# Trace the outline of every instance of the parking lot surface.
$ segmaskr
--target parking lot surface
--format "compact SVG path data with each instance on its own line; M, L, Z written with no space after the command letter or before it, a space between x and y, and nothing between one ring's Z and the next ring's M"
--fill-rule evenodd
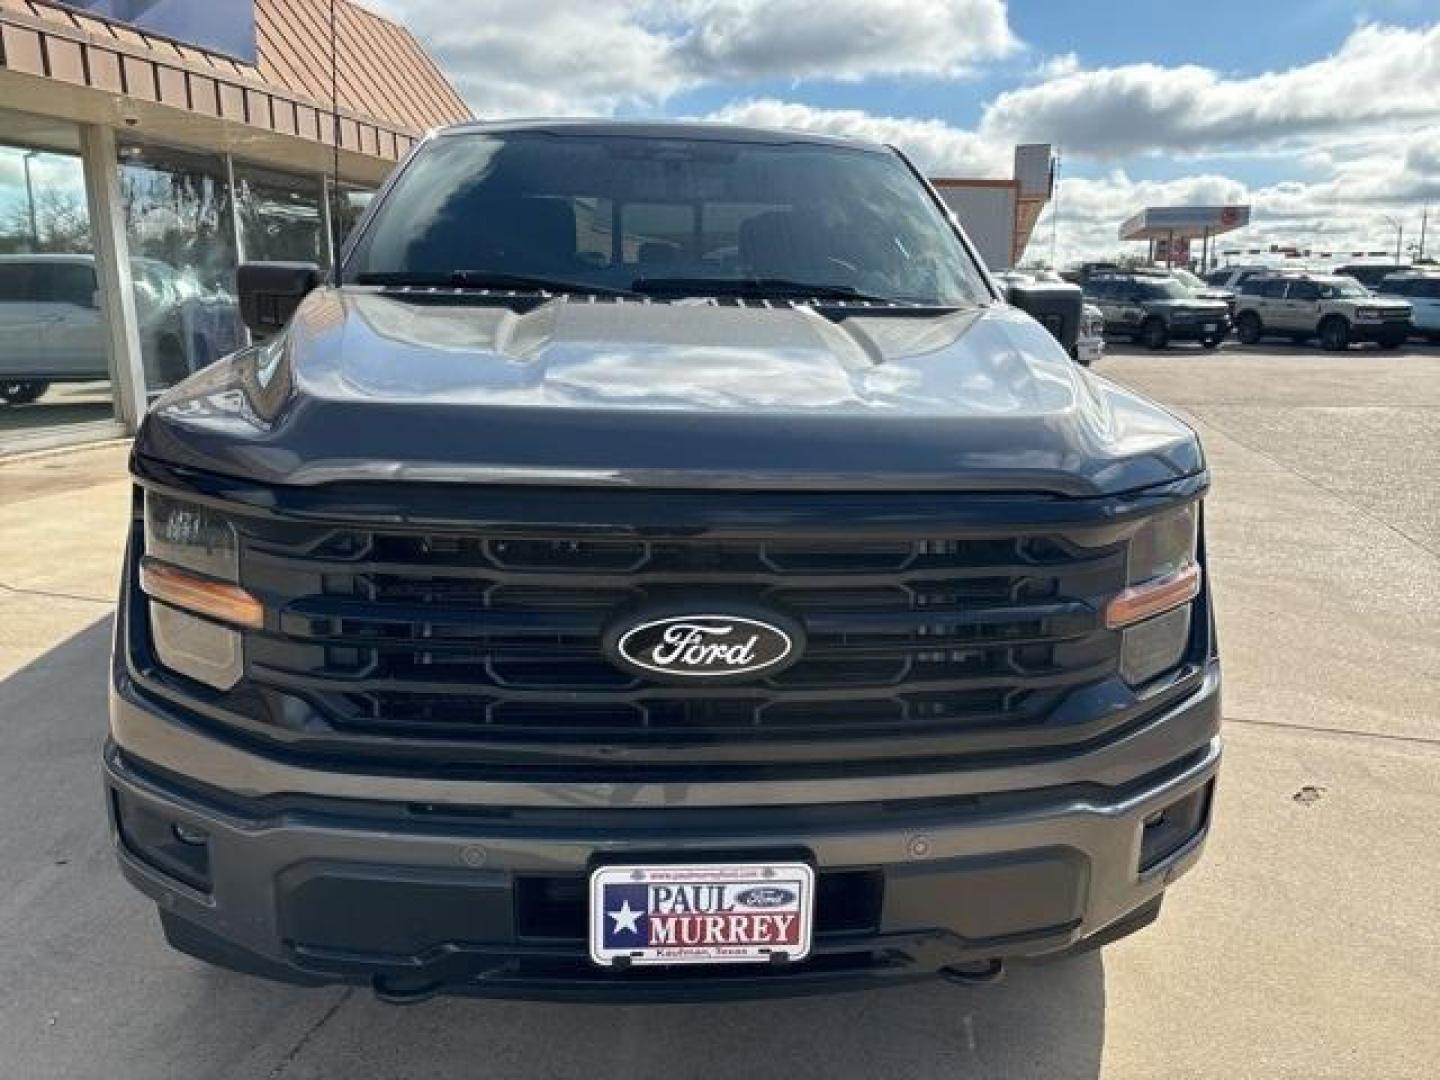
M1117 350L1098 370L1164 401L1201 428L1216 481L1206 516L1226 673L1227 752L1208 857L1172 891L1158 924L1097 956L1015 969L1001 985L980 991L939 984L793 1001L698 1006L580 1007L450 999L400 1010L353 989L294 990L208 969L164 948L148 902L121 883L109 853L98 776L110 610L128 497L121 447L0 463L0 987L0 1078L423 1077L1037 1077L1435 1077L1440 1057L1440 873L1436 825L1440 815L1440 348L1335 355L1289 348L1243 350L1231 343L1218 352Z

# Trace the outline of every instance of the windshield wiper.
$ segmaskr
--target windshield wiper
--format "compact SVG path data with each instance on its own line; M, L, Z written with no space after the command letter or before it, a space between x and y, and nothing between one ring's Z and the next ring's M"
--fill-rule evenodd
M355 276L356 284L384 286L407 286L473 289L493 289L609 296L640 296L631 290L586 282L574 281L544 276L474 270L457 270L448 272L363 272Z
M674 277L642 277L632 281L632 288L639 293L650 295L735 296L762 298L807 298L891 304L911 302L863 293L853 287L836 284L808 283L789 279L760 277L738 278Z

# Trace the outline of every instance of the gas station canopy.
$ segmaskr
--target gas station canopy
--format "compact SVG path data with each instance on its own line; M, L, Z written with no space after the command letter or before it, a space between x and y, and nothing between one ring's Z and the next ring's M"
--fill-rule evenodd
M1251 208L1244 205L1221 206L1149 207L1134 215L1122 224L1119 231L1120 240L1150 242L1150 260L1172 265L1190 263L1192 241L1199 239L1202 244L1201 269L1208 267L1211 252L1210 241L1216 236L1249 225Z
M1250 221L1251 209L1248 205L1216 206L1149 207L1132 216L1120 226L1119 238L1126 241L1143 240L1162 240L1172 241L1191 240L1217 236L1248 225Z

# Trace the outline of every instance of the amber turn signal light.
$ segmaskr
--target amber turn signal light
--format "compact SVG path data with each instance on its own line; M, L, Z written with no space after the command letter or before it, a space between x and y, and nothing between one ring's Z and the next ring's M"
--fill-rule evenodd
M1119 629L1174 608L1195 598L1200 589L1201 569L1197 563L1191 562L1171 574L1125 589L1109 602L1105 610L1105 622L1108 629Z
M264 610L260 601L240 587L193 574L146 556L140 563L139 578L141 590L151 598L191 612L242 627L263 628Z

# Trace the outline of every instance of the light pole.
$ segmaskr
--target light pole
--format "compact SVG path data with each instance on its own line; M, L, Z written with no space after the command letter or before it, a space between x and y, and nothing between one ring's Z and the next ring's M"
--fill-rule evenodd
M1381 216L1392 228L1396 230L1396 262L1399 263L1402 258L1404 226L1402 222L1389 215L1382 214Z
M31 240L31 252L37 252L39 248L39 239L37 219L30 162L32 158L39 155L42 151L33 150L23 153L22 158L26 184L28 212Z
M1059 212L1059 173L1061 165L1061 159L1057 152L1053 162L1051 190L1051 210L1052 214L1050 246L1050 269L1056 270Z

